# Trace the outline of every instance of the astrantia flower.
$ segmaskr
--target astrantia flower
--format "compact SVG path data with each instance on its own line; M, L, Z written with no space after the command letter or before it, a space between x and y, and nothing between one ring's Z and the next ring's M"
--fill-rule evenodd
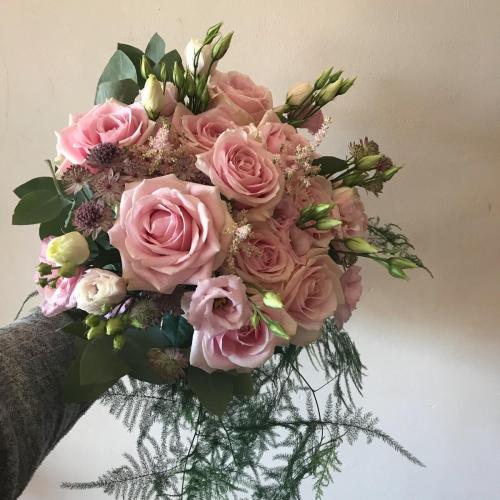
M115 144L111 143L101 143L91 149L87 157L87 162L93 165L102 166L110 165L118 154L118 148Z
M148 351L147 356L151 367L165 384L173 384L179 379L185 377L184 369L188 367L187 351L182 349L174 348L169 348L162 350L158 348L153 348Z
M86 169L78 165L73 165L62 175L62 180L64 187L66 193L70 195L74 195L81 191L88 183L91 177L91 173Z
M108 169L94 176L93 177L90 183L92 190L97 198L101 199L105 204L113 205L120 200L121 195L124 189L124 185L120 178L120 174L116 173L111 169Z
M101 202L96 200L91 200L93 201L85 202L74 210L72 222L76 229L86 236L91 236L95 239L100 232L101 231L108 231L112 226L114 222L113 214L112 210Z

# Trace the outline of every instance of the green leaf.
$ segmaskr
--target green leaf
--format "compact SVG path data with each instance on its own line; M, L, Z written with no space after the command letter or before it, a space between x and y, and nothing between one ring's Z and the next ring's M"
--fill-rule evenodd
M182 59L180 55L177 50L172 50L163 56L154 67L153 70L156 76L160 79L160 72L162 63L166 63L167 73L167 81L173 81L173 72L174 64L176 61L183 72Z
M37 190L29 193L22 197L15 209L12 219L13 225L27 225L47 222L52 220L57 217L66 206L70 203L69 200L61 199L55 190Z
M137 83L142 87L145 81L141 74L141 60L144 52L136 47L126 44L118 43L117 49L125 53L130 60L133 64L136 70L137 79Z
M123 360L119 353L115 352L112 347L112 337L105 337L105 338L89 342L83 351L80 362L80 381L81 385L94 384L101 384L119 379L130 371L129 367Z
M233 396L234 380L234 376L224 372L215 372L210 374L200 369L190 366L187 372L187 380L191 389L198 398L201 404L210 412L218 416L222 416Z
M164 315L161 325L161 328L171 347L188 347L190 346L193 333L193 328L183 316L168 314L168 313Z
M234 395L241 397L249 397L254 394L253 379L251 373L242 373L234 376Z
M156 64L158 63L165 53L165 42L162 37L155 33L150 40L146 48L145 54Z
M70 216L73 205L68 205L53 219L47 222L41 223L39 229L39 236L41 240L49 236L59 236L63 234L69 230L70 220Z
M342 159L331 156L323 156L312 161L313 165L320 165L320 174L324 176L329 176L347 169L348 167L347 161Z
M95 100L96 104L104 103L108 98L113 98L123 103L128 104L133 103L139 92L139 86L133 79L125 79L123 80L102 82L98 84Z
M67 324L60 328L59 331L63 332L70 335L77 337L82 338L88 329L83 321L75 321Z
M125 80L129 79L135 81L137 84L137 75L135 66L128 56L122 50L117 50L110 59L102 73L98 83L107 82L112 82L120 80Z
M14 189L14 193L20 198L31 192L40 190L55 191L54 180L50 177L38 177L30 180Z

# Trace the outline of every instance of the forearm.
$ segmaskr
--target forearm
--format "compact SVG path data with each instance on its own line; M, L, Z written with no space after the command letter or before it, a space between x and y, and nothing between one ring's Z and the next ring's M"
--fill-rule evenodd
M0 499L7 500L18 498L36 469L45 457L87 409L89 404L64 403L61 386L67 368L74 355L74 342L72 337L57 331L65 322L64 317L46 318L38 310L28 316L0 330Z

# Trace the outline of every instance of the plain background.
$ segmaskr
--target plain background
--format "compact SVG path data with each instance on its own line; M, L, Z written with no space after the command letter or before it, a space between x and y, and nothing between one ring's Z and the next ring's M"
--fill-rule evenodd
M353 89L327 109L335 120L323 150L342 156L349 141L368 135L376 139L392 158L406 167L388 187L381 199L368 198L369 212L402 225L435 275L434 281L423 272L413 272L410 284L390 279L382 269L367 264L363 271L365 294L349 329L368 368L364 405L380 417L382 426L428 464L426 470L410 465L382 444L345 446L339 452L345 468L324 498L399 500L471 500L500 498L500 369L499 302L500 236L499 232L500 134L500 5L497 0L252 1L130 1L118 0L55 1L0 0L0 142L2 177L0 185L0 233L2 237L2 299L0 321L10 322L24 296L34 288L31 281L38 248L35 228L9 226L15 199L10 190L33 176L46 175L43 159L55 155L54 130L64 127L69 113L87 110L92 104L96 80L119 40L144 47L152 33L158 31L172 48L183 48L190 36L201 36L208 25L224 19L226 30L236 30L233 44L220 69L238 69L271 88L278 105L291 83L313 78L330 63L359 78ZM22 498L26 500L104 498L101 491L85 493L59 490L60 481L93 479L109 467L120 464L121 452L134 449L134 439L97 404L42 465Z

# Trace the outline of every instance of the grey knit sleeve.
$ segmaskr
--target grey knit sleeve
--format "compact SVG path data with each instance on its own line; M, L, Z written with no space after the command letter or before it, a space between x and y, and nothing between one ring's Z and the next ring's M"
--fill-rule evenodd
M37 310L26 317L0 329L0 499L5 500L15 499L19 496L42 461L57 443L71 428L78 419L88 408L89 404L65 403L62 398L61 384L68 366L74 355L74 343L71 336L57 331L67 320L62 316L55 318L46 318Z

